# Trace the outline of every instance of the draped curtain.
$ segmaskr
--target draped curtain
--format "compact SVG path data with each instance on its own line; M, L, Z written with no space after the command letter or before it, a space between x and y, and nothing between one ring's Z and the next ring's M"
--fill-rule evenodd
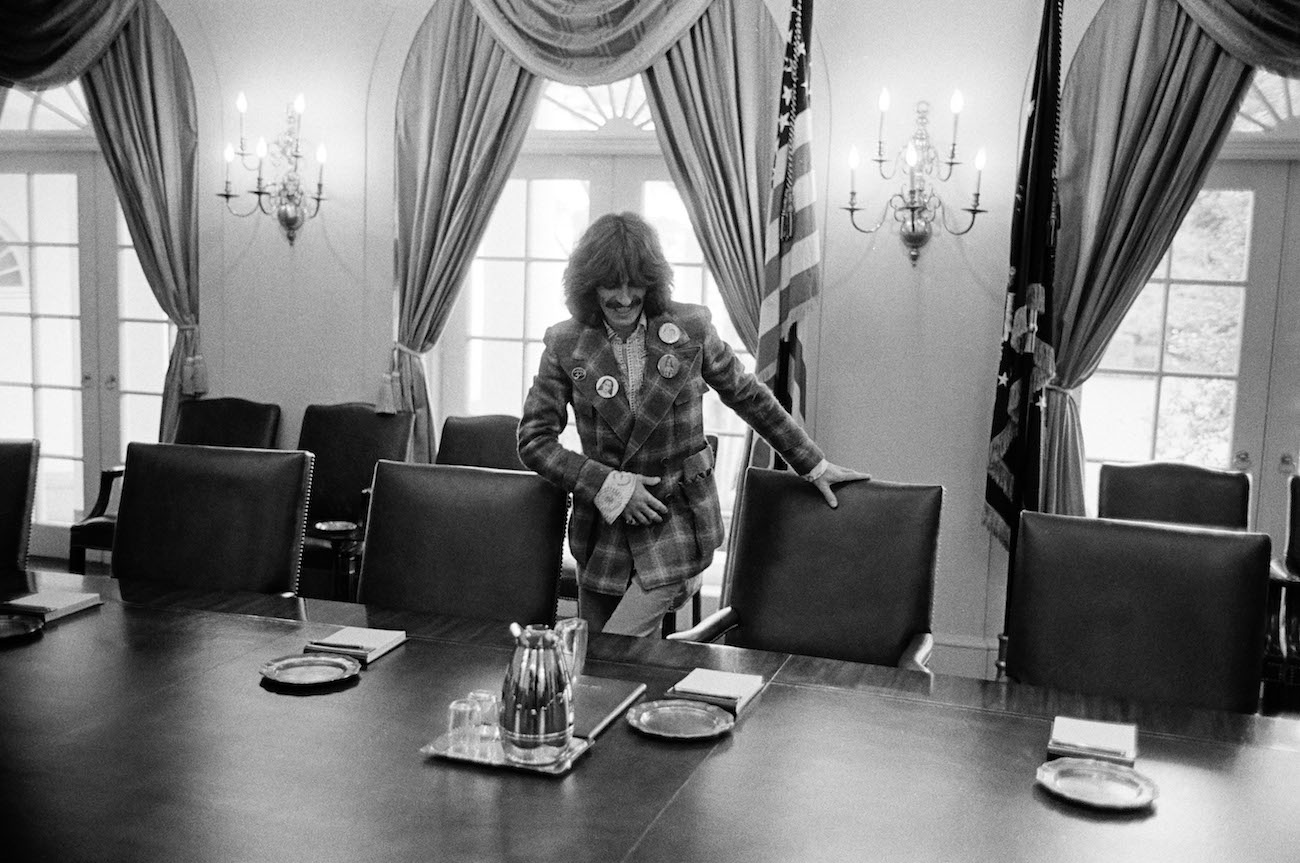
M156 0L40 0L7 5L0 21L0 83L15 83L37 89L61 85L82 75L91 122L108 164L144 274L165 313L180 330L164 381L160 441L173 440L181 394L197 394L206 390L206 374L198 348L198 292L197 165L197 126L193 86L179 41Z
M577 4L556 0L473 0L469 5L443 0L432 9L412 48L399 90L396 168L399 320L390 381L396 404L417 414L414 460L432 460L435 449L424 372L418 356L431 348L443 329L495 203L516 160L545 78L583 86L618 80L645 69L652 110L673 176L685 197L709 266L717 277L726 305L747 347L755 348L762 286L765 191L761 185L771 165L770 135L780 64L770 61L781 44L764 7L758 7L758 25L742 25L738 9L755 7L729 0L631 2L606 0Z
M1256 61L1280 71L1300 70L1300 0L1231 0L1212 4L1198 0L1106 0L1083 38L1063 87L1059 185L1061 205L1052 340L1056 347L1057 386L1048 389L1042 498L1044 512L1084 514L1082 432L1077 404L1072 393L1096 370L1104 349L1159 261L1199 191L1230 126ZM1233 53L1250 48L1245 58Z

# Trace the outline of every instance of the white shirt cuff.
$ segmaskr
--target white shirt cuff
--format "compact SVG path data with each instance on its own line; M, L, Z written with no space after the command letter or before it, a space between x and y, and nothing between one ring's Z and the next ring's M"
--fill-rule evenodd
M595 497L595 503L605 521L611 524L615 522L626 506L630 499L635 488L635 476L632 472L618 471L613 471L608 476Z
M829 466L828 460L824 458L808 473L802 477L809 482L816 481L826 471Z

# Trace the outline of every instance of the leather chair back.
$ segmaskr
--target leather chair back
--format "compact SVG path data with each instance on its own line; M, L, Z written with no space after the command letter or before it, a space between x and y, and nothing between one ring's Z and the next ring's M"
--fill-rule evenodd
M39 452L39 440L7 440L0 442L0 570L14 569L25 570L32 518Z
M1139 464L1104 464L1100 467L1098 497L1098 516L1103 518L1154 521L1244 530L1248 525L1251 483L1249 473L1218 470L1193 465L1170 462L1151 462Z
M180 401L175 443L193 445L231 447L276 448L277 444L281 411L279 405L260 403L233 397L188 399Z
M1287 541L1285 552L1285 564L1287 569L1293 572L1300 572L1300 475L1293 475L1289 481L1289 503ZM1296 602L1300 602L1300 593L1298 593Z
M185 587L279 593L297 590L313 456L305 452L132 442L128 446L112 559L112 573L118 578L171 582Z
M358 601L393 608L526 623L554 623L556 608L556 592L567 509L566 493L533 473L454 466L378 462L375 473L358 594Z
M932 599L943 490L941 486L867 481L836 485L838 509L831 509L815 487L792 473L750 468L732 527L738 534L728 561L731 606L739 615L739 625L724 636L727 644L884 665L895 665L913 637L931 630Z
M519 418L508 415L485 415L481 416L452 416L445 419L435 459L436 464L471 466L509 470L527 470L519 458L517 439Z
M313 481L307 521L309 530L315 523L325 520L345 520L362 523L366 504L364 490L369 487L376 463L381 459L401 461L406 458L415 417L412 413L377 414L372 403L353 402L329 405L309 405L304 414L297 448L314 454Z
M1257 706L1265 636L1265 620L1271 543L1267 534L1026 512L1021 517L1008 628L1007 673L1013 680L1087 693L1252 713Z

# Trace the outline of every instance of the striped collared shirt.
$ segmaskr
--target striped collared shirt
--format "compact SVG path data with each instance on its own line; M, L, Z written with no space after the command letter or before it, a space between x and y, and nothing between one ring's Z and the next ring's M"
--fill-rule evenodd
M626 392L631 410L634 414L638 409L639 393L643 383L646 358L646 320L643 313L635 328L625 339L617 334L606 322L606 332L614 351L617 362L625 380Z

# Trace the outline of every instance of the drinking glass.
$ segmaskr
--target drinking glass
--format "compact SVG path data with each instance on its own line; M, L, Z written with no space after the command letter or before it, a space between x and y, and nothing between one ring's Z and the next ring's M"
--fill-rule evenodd
M489 690L481 689L470 692L467 698L476 704L478 710L475 730L480 743L488 743L496 738L498 727L498 693Z
M467 698L453 700L448 707L448 745L451 752L464 755L471 754L477 740L479 717L479 704Z
M572 684L576 686L583 672L588 639L588 625L585 619L576 617L559 620L554 629L559 639L560 647L567 664Z

